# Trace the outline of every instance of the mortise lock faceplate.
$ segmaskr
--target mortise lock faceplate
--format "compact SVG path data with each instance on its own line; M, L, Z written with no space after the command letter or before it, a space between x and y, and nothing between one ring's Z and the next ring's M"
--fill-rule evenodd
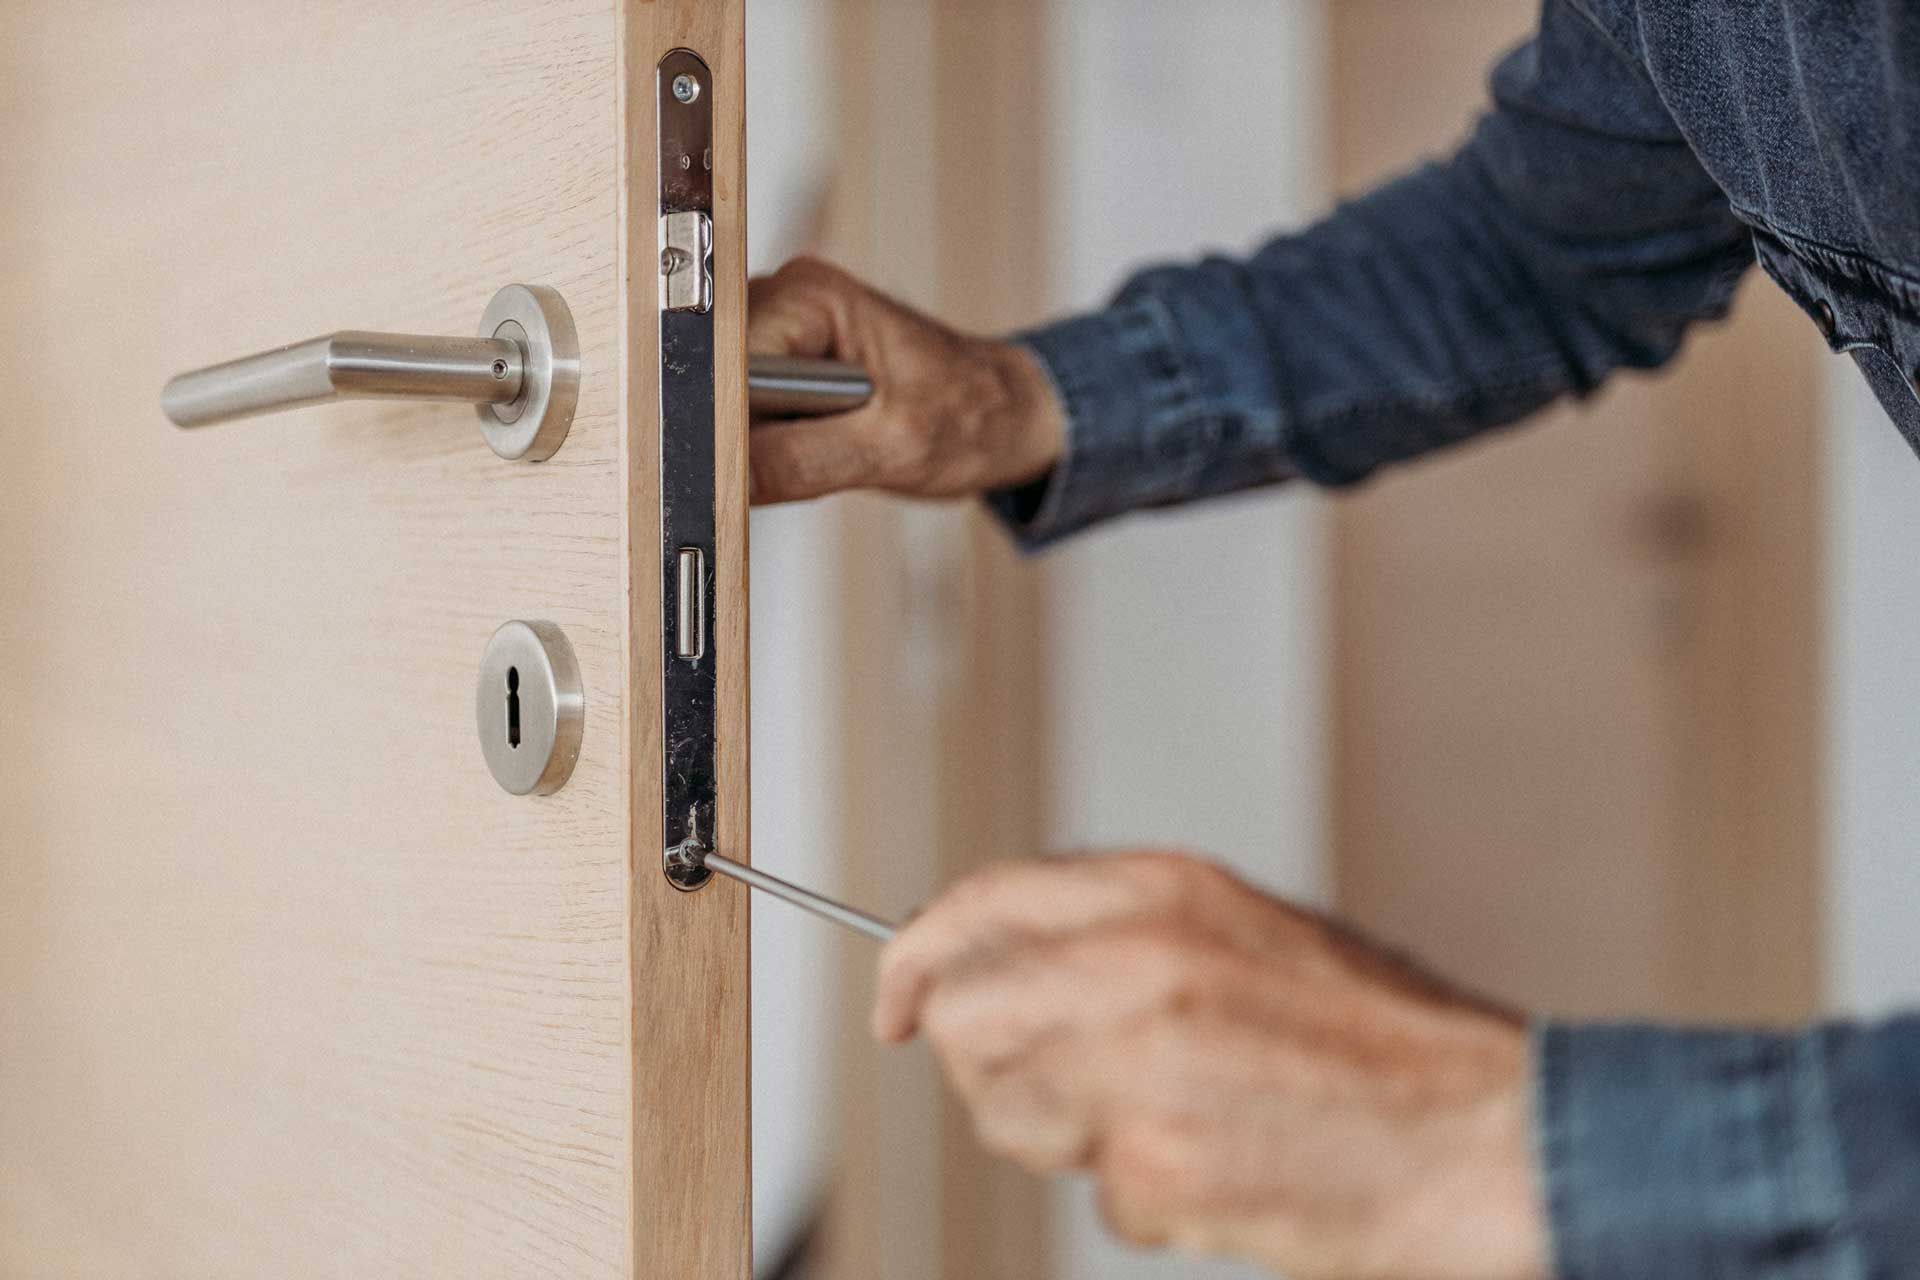
M667 54L657 69L660 258L659 319L661 524L663 869L676 888L699 889L711 876L697 855L714 849L717 775L716 673L715 360L714 337L712 83L707 63L683 48Z

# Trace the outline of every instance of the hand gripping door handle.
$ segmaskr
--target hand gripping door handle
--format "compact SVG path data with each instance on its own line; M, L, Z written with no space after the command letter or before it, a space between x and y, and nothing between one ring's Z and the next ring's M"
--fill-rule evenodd
M565 440L576 404L580 371L577 338L570 314L559 293L542 286L509 285L490 302L475 338L344 331L175 376L161 394L164 413L179 427L191 428L339 399L373 397L462 402L476 404L489 445L503 458L537 461L551 456ZM867 402L872 387L862 370L839 362L756 356L752 359L748 386L755 416L785 417L844 412Z

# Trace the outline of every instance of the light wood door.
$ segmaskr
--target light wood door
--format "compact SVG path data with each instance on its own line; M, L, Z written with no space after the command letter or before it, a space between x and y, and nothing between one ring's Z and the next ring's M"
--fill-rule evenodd
M715 75L720 843L746 852L742 0L540 0L132 5L47 2L10 5L0 56L0 294L9 300L9 389L0 425L0 1272L9 1277L414 1276L743 1277L749 1272L746 901L731 885L678 894L661 876L654 67L676 45L700 51ZM158 390L171 373L338 328L469 334L496 288L514 281L552 285L570 304L583 351L579 410L564 448L540 465L496 459L465 406L355 401L182 434L160 417ZM515 617L558 623L579 657L587 704L584 750L568 785L550 798L512 798L493 783L476 745L473 687L491 631Z

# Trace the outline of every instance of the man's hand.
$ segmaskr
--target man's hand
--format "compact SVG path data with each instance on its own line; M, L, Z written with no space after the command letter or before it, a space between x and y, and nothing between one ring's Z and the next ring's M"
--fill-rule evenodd
M1531 1157L1527 1038L1521 1017L1458 994L1322 919L1258 892L1221 870L1188 857L1155 853L1010 863L956 885L905 928L884 952L873 1030L894 1043L924 1031L986 1145L1037 1171L1088 1169L1097 1177L1108 1224L1131 1242L1242 1256L1296 1277L1517 1278L1543 1276L1548 1264Z
M829 264L804 257L750 284L748 341L754 353L838 359L864 366L874 384L874 398L856 412L802 421L758 424L750 437L753 501L765 503L808 498L844 489L874 488L931 498L964 495L1039 479L1055 464L1062 450L1063 414L1046 375L1031 354L1017 345L960 334L877 293Z

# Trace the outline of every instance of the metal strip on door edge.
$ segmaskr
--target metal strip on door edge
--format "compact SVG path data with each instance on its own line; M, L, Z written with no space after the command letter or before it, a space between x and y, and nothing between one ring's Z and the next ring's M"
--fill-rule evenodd
M699 889L712 873L686 853L713 849L717 811L717 721L715 443L715 361L712 254L713 82L707 63L691 50L676 49L662 58L657 73L659 136L661 582L663 609L662 691L663 871L678 889Z

